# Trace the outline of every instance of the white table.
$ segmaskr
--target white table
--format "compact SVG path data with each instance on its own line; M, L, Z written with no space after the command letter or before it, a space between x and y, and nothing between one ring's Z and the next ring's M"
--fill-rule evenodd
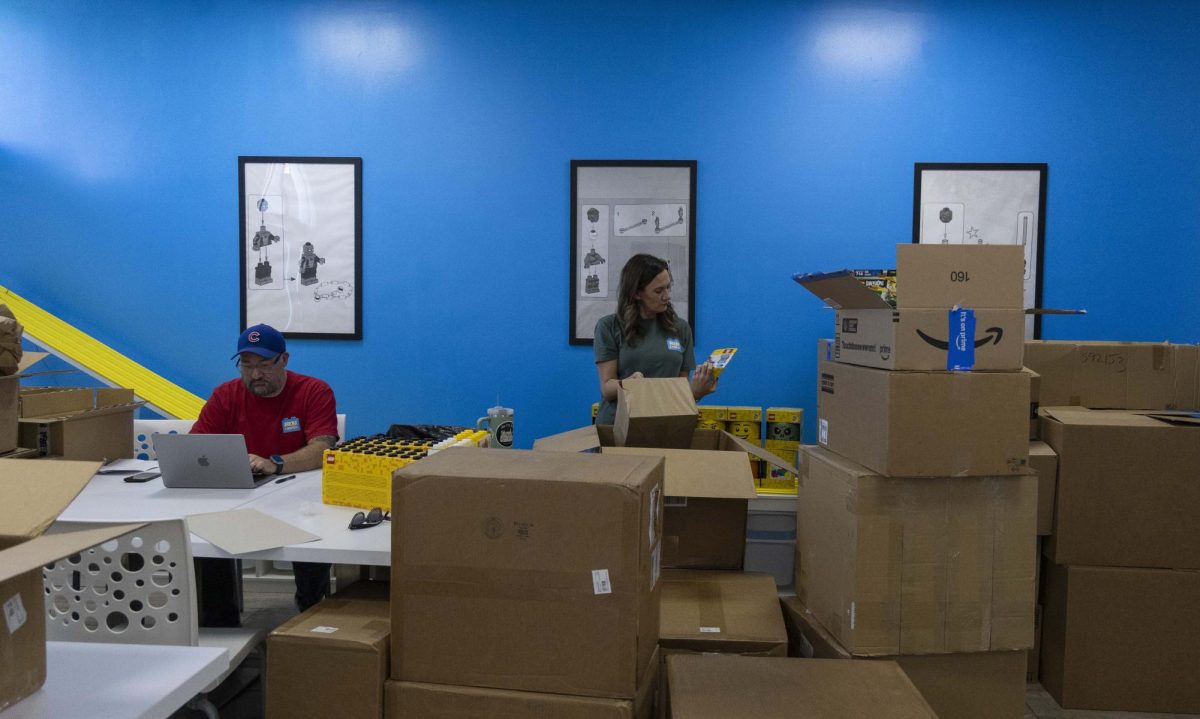
M228 652L222 647L167 646L49 641L47 645L47 680L41 689L0 713L1 719L32 719L74 717L103 717L107 719L149 719L169 716L224 672L229 666Z
M275 480L254 489L176 489L163 487L161 478L138 484L124 482L123 475L96 475L59 517L61 521L107 522L152 521L241 508L253 508L297 526L323 538L318 541L241 555L237 558L390 566L391 533L389 523L361 530L349 530L348 525L357 509L322 504L321 499L321 471L314 470L297 474L296 478L277 485ZM232 556L198 536L192 535L193 556L227 558Z
M322 504L321 499L321 471L301 473L267 495L259 495L241 507L255 509L319 536L321 540L236 556L242 559L258 559L345 564L389 566L391 562L391 522L358 530L349 530L348 525L358 509ZM219 557L233 557L194 534L192 543L194 556Z

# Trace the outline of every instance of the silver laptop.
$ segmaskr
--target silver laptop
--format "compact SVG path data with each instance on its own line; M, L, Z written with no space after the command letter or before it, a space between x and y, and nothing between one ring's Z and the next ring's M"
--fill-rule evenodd
M154 434L153 445L158 461L164 486L171 488L228 488L251 489L268 482L274 475L255 475L251 473L244 437L239 434Z

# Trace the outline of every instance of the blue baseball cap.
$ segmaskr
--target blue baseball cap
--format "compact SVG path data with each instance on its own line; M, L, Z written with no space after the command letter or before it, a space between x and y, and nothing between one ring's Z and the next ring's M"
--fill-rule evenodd
M259 324L247 328L239 336L235 358L241 354L247 352L253 353L269 359L273 359L286 351L286 342L281 332L266 324Z

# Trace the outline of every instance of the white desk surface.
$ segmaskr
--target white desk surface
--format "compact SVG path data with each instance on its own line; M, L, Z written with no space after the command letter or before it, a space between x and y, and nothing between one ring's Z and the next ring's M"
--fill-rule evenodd
M322 504L321 499L321 471L302 472L281 485L273 481L254 489L175 489L163 487L161 478L138 484L124 482L124 475L96 475L59 517L63 521L118 522L172 519L198 514L251 507L324 538L318 541L240 555L241 559L261 559L389 566L391 542L390 523L360 530L349 530L348 525L357 509ZM199 557L229 557L233 556L192 534L192 555Z
M263 559L386 566L391 563L391 522L359 530L349 530L348 525L358 509L324 504L321 500L321 471L301 473L267 495L257 496L245 505L324 538L318 541L239 555L242 559ZM193 552L194 556L223 557L232 556L193 534Z
M169 646L48 641L47 646L47 680L41 689L0 713L1 719L33 719L71 717L103 717L107 719L148 719L168 717L219 676L229 665L228 653L223 647Z

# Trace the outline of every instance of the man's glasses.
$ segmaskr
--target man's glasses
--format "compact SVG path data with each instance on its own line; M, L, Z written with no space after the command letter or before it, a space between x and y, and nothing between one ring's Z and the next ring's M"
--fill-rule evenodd
M234 360L234 364L242 373L251 374L256 371L261 371L265 372L270 370L277 366L282 355L277 355L274 359L260 363L252 364L245 363L240 357Z
M379 525L385 521L390 521L390 512L385 512L380 508L376 507L366 513L359 511L353 517L349 525L349 529L354 530L363 529Z

